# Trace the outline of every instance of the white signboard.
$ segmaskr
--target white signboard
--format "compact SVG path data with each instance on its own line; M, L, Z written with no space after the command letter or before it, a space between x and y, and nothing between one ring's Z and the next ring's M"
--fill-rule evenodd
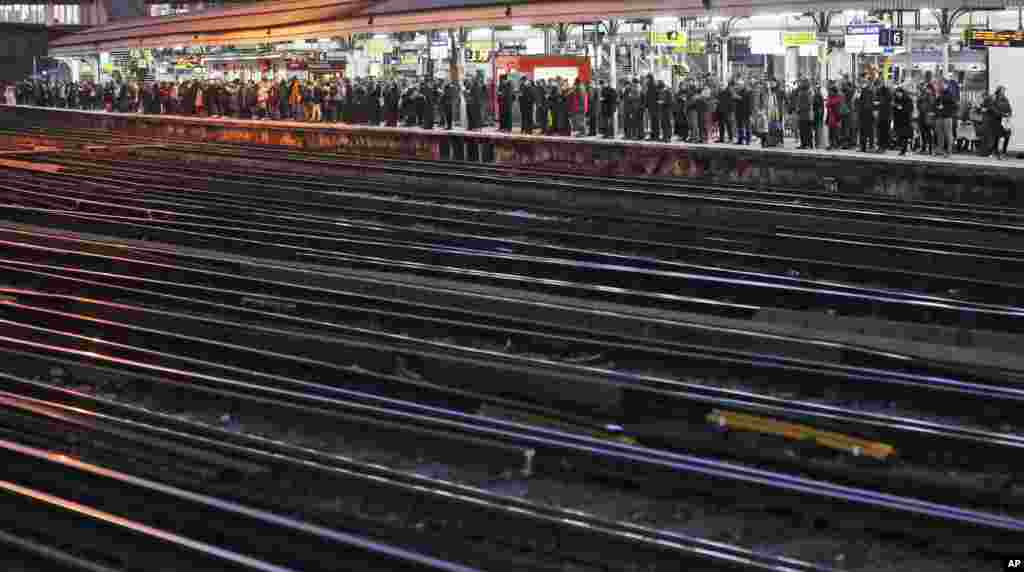
M752 54L765 55L786 55L786 49L782 40L782 34L777 31L751 31L749 34L749 45Z
M533 78L535 80L541 79L550 80L558 77L572 84L578 78L578 68L574 67L538 67L534 69Z
M845 42L845 51L849 53L881 53L879 42L880 27L877 25L861 25L859 26L847 26L847 30L844 38Z

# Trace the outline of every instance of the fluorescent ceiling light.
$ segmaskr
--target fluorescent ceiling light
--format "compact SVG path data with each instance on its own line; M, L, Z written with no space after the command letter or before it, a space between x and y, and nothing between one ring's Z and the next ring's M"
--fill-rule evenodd
M378 33L380 34L375 34L373 35L373 39L388 39L388 34Z
M661 16L663 17L657 17L653 19L653 24L658 24L677 23L678 19L674 17Z
M531 25L514 25L513 27L512 25L512 30L517 31L527 31L531 29Z

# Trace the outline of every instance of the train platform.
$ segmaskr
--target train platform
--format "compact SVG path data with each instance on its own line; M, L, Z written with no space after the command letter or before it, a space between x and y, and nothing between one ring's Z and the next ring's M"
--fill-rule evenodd
M790 155L806 157L835 158L930 165L945 165L952 163L959 165L1014 170L1024 169L1024 159L1013 157L1003 160L970 153L955 153L946 157L909 152L903 157L896 151L863 153L857 150L800 149L797 141L787 138L782 146L762 147L755 142L750 145L738 145L730 143L694 143L679 141L668 142L644 140L631 140L599 136L577 136L571 137L520 133L517 127L512 133L499 132L494 126L472 131L459 127L448 130L436 127L431 130L415 127L400 126L396 127L340 123L318 123L302 121L241 119L225 117L205 117L76 110L21 105L16 108L102 116L118 116L157 121L180 122L207 125L223 125L300 130L330 130L346 132L377 132L389 134L485 137L497 141L516 141L583 144L608 147L631 146L642 148L657 148L732 150L769 155Z
M709 183L743 184L752 188L787 187L922 200L1024 206L1019 189L1024 188L1024 159L999 160L966 154L943 157L909 154L796 149L792 140L784 147L767 148L714 143L702 144L502 133L492 129L473 131L319 123L116 113L21 106L0 106L0 120L18 119L26 125L74 125L119 130L129 135L264 145L436 161L465 161L514 167L520 169L602 176L694 179Z

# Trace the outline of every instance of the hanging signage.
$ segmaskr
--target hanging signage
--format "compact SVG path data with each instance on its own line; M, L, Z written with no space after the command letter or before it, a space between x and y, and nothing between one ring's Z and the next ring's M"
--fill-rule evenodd
M776 31L766 31L754 30L747 34L751 53L761 55L785 55L786 49L782 42L782 37L780 32Z
M965 30L964 35L965 44L972 49L981 49L989 47L1024 47L1024 31Z
M678 53L684 53L694 55L701 55L705 53L706 49L706 42L701 40L691 40L693 41L688 41L684 48L675 48L674 51Z
M682 31L652 32L650 34L649 41L651 45L655 45L679 47L685 47L687 44L687 34Z
M473 40L465 42L464 54L465 62L485 63L490 61L491 52L495 49L495 43L489 40Z
M817 42L816 32L812 31L806 31L802 32L783 32L783 45L786 47L796 47L810 45L815 45Z
M374 59L382 58L385 53L391 51L391 42L387 39L370 39L365 42L365 48L367 57Z
M880 34L883 29L881 25L876 24L872 25L863 25L847 26L844 38L845 46L846 51L852 53L876 53L880 52Z
M880 30L879 41L879 45L883 47L902 47L904 44L904 34L902 29L890 29L884 28Z
M730 37L728 41L727 51L728 59L732 61L743 60L747 59L751 54L750 38L744 37Z

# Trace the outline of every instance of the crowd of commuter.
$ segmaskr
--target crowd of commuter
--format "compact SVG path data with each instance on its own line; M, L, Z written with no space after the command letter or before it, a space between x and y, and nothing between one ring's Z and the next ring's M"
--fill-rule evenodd
M976 104L962 104L957 82L930 78L913 87L892 87L879 80L841 78L822 87L804 78L788 88L772 77L736 78L723 85L707 77L684 80L672 87L650 76L623 81L615 88L605 81L589 82L503 77L493 86L476 77L459 82L363 78L316 81L223 81L68 83L25 81L6 89L6 97L22 104L119 112L380 125L451 129L464 101L469 130L481 129L490 116L500 131L511 132L517 122L522 133L693 142L718 142L750 145L755 137L761 146L782 146L787 136L796 139L799 148L858 149L863 152L910 151L947 156L955 151L1004 157L1010 136L1009 120L1013 110L1002 86Z

